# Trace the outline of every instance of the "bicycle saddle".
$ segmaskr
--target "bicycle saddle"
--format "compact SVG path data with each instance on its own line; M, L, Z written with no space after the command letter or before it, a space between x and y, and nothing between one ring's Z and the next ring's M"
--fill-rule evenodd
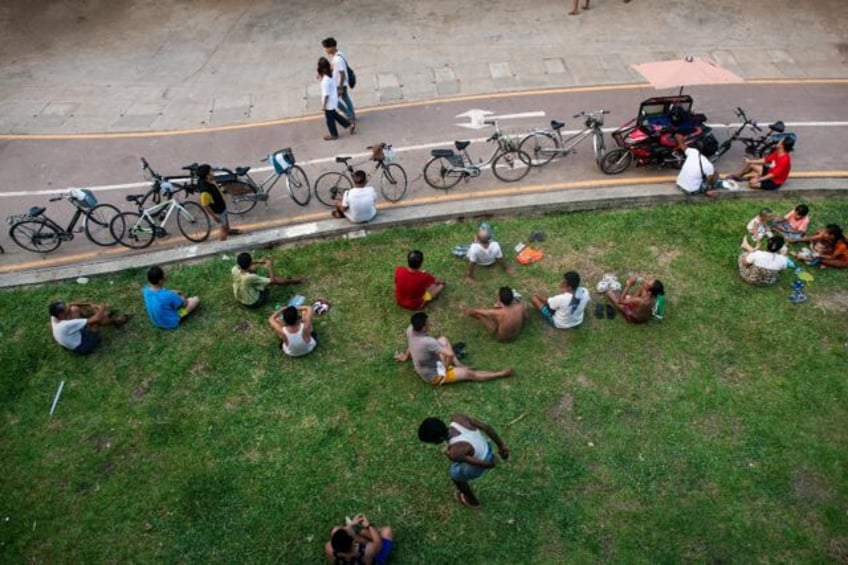
M189 165L183 166L182 169L194 172L198 169L200 165L196 162Z
M778 121L774 123L773 123L768 126L770 130L771 130L778 133L783 133L785 130L785 125L783 121Z
M338 163L346 164L353 158L350 156L337 156L334 160Z
M550 123L552 129L554 130L558 130L562 128L565 124L562 122L557 121L553 119Z
M454 156L453 150L449 149L433 149L430 154L434 157L450 157Z
M236 167L235 171L234 171L237 176L242 176L246 174L247 174L251 167L249 166L245 166L247 167Z
M471 141L455 141L455 146L457 150L461 151L467 148L471 143Z
M31 207L28 212L28 216L32 217L36 217L41 215L45 212L46 208L42 207Z
M127 201L136 203L136 204L140 205L141 198L142 200L144 196L144 195L135 194L133 195L127 195L126 198Z

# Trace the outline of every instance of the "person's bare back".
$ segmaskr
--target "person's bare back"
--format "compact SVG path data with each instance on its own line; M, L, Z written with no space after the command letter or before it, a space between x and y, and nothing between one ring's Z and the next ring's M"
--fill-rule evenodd
M499 292L499 300L495 308L487 309L472 309L464 310L465 314L480 321L499 342L509 342L516 339L525 321L529 316L523 303L514 298L512 289L508 287L502 287Z

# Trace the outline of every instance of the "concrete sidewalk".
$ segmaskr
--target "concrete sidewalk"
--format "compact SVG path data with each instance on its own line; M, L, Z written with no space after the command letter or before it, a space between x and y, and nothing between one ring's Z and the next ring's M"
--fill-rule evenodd
M630 64L694 55L709 56L746 79L848 78L848 4L843 0L715 0L709 3L696 0L593 0L590 10L569 17L570 0L541 0L533 3L499 0L396 2L385 0L352 0L342 3L310 0L235 2L172 2L168 0L92 0L84 3L41 0L5 0L0 11L0 134L59 134L189 129L271 120L318 112L320 91L314 73L323 37L334 35L356 71L359 83L352 96L357 107L523 89L642 82Z
M213 241L115 258L102 259L84 264L29 270L0 276L0 289L112 273L124 270L204 258L272 245L292 243L331 237L364 237L370 232L398 226L446 221L463 221L501 215L527 215L557 212L568 212L689 202L700 205L711 205L705 197L684 195L670 183L661 184L620 186L612 188L587 188L473 199L460 199L382 210L374 221L364 226L352 224L346 220L331 219L327 211L327 219L249 233L221 242ZM844 194L848 189L848 178L826 179L793 178L791 186L774 193L745 189L734 192L722 192L721 198L765 199L770 198L808 198Z

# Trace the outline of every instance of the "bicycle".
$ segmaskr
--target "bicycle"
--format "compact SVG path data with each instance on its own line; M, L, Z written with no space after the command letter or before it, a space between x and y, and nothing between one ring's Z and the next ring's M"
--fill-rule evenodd
M141 159L144 177L151 182L151 187L141 200L141 206L147 205L149 199L155 204L161 203L161 192L158 185L161 181L178 182L188 195L196 192L199 179L197 175L197 170L201 164L195 163L181 167L188 172L188 176L183 175L175 176L163 176L158 174L149 164L143 156ZM236 197L252 190L247 183L238 179L233 172L227 169L218 167L213 169L213 175L227 204L228 211L235 214L241 214L238 204L233 201Z
M391 144L383 142L373 146L368 146L367 149L373 151L370 160L377 162L373 171L380 170L379 183L379 189L385 199L392 202L397 202L405 196L408 185L406 170L399 164L394 162L395 154ZM324 173L316 179L314 187L315 194L318 200L325 205L331 207L335 206L335 200L338 195L353 187L352 176L354 169L349 162L353 158L349 156L336 156L335 161L344 165L346 173L333 171Z
M110 224L110 231L119 243L129 248L140 249L148 247L156 237L164 237L168 235L164 227L176 210L177 226L184 237L193 242L200 242L207 239L211 231L211 222L205 210L198 203L190 201L179 202L174 196L182 191L191 192L190 184L182 186L158 176L155 183L166 199L148 208L144 208L144 203L150 193L143 195L138 194L126 196L126 200L135 203L139 212L124 212L114 218Z
M451 149L435 149L431 151L432 158L425 166L423 172L425 182L433 188L446 190L456 185L460 180L478 177L483 169L490 168L498 179L504 182L517 182L527 175L532 164L530 156L519 148L515 136L501 134L497 121L487 120L483 123L494 126L495 131L485 142L494 144L493 153L485 160L475 164L467 151L470 141L454 141L456 152Z
M782 138L790 137L795 140L796 134L785 131L785 125L783 121L778 121L768 125L768 132L764 133L756 121L748 117L740 106L736 108L736 116L742 120L741 124L726 140L719 144L717 150L710 158L713 163L723 155L728 152L734 141L741 141L745 146L745 154L751 157L760 158L773 151ZM750 127L753 132L759 133L758 137L746 137L741 135L745 129Z
M10 226L9 234L12 240L23 249L38 253L49 253L58 248L63 242L73 240L75 232L83 231L88 239L96 245L106 247L117 244L117 240L111 234L110 226L113 219L122 213L112 204L99 204L91 191L84 189L73 189L68 193L49 199L50 202L68 200L75 208L74 214L65 228L49 217L44 215L46 207L32 207L25 214L9 216L6 221ZM80 218L84 218L82 228L75 228Z
M215 167L213 174L228 201L227 210L234 214L245 214L254 208L259 201L268 202L270 192L282 176L286 176L286 186L289 194L293 201L301 206L307 206L311 198L311 190L307 176L301 167L295 164L295 159L291 148L284 148L265 157L262 161L271 163L274 169L265 179L258 183L249 175L250 166L244 167L237 167L233 170L223 167Z
M531 156L531 165L539 167L547 164L556 157L564 157L577 152L575 147L592 135L593 147L596 162L599 166L605 152L605 145L602 127L604 123L604 114L610 114L610 110L600 110L587 113L583 111L573 116L574 120L585 116L584 129L567 138L563 138L562 129L565 124L552 119L550 123L550 129L537 129L524 136L518 147Z

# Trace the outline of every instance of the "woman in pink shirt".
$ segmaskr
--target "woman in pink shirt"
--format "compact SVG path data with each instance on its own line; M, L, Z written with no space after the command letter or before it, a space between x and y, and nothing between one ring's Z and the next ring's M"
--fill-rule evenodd
M772 229L782 234L787 241L797 241L806 234L809 224L809 207L804 204L800 204L785 215L783 219L776 222L772 225Z

